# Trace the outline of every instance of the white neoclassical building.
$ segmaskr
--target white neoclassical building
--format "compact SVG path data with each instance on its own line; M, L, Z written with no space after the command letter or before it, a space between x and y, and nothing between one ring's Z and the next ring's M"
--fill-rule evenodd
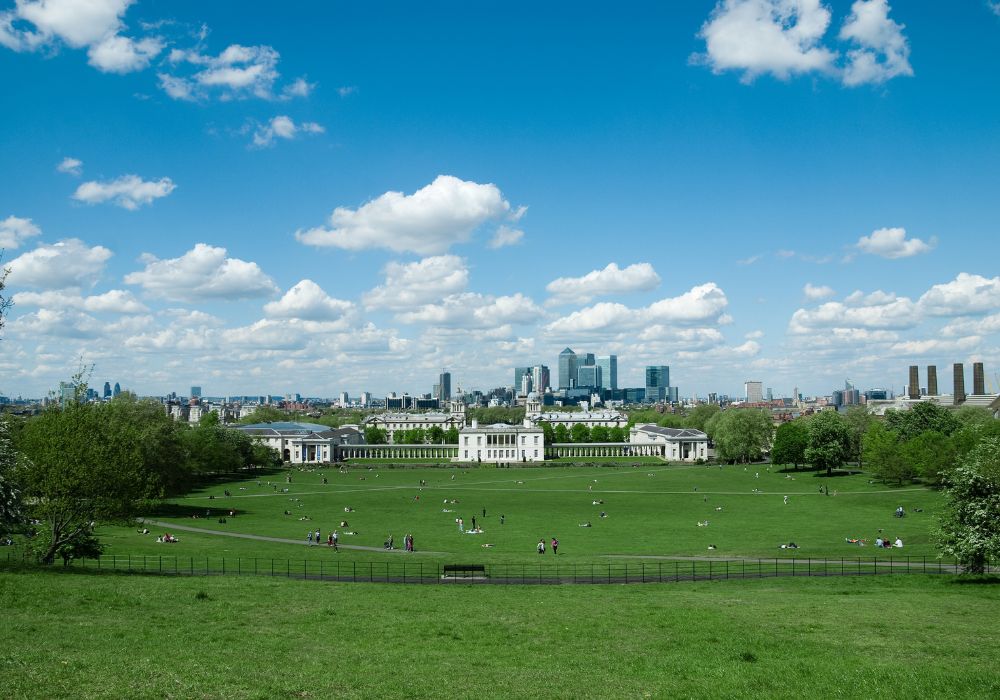
M527 396L525 418L538 428L546 422L553 426L563 425L570 429L575 425L582 424L590 428L601 426L610 428L615 427L626 427L629 418L622 412L615 410L587 411L557 411L543 412L541 402L536 394L533 392Z
M533 426L526 418L523 425L496 424L480 426L474 419L471 425L460 430L458 454L454 461L465 462L489 462L493 463L514 462L542 462L545 458L544 434L541 428Z
M465 405L459 402L453 402L451 409L447 412L406 413L396 412L388 412L367 417L363 422L362 429L369 427L375 427L386 431L388 442L394 444L394 432L416 429L422 429L427 430L436 425L446 432L453 427L459 429L463 428L466 423Z
M629 433L629 440L632 446L638 450L637 454L653 453L668 461L694 462L699 459L708 460L708 437L706 433L695 429L685 428L669 428L651 425L634 426Z
M336 460L338 445L358 445L363 441L360 432L352 428L332 428L319 424L292 422L274 422L245 425L236 425L232 427L248 434L278 452L282 461L297 464L314 464L329 463Z

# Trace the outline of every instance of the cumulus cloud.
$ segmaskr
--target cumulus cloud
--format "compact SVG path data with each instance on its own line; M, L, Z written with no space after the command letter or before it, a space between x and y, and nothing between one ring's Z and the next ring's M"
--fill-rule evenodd
M633 264L621 269L616 263L610 263L602 270L594 270L581 277L571 278L559 278L547 284L546 289L552 296L548 301L552 305L570 303L587 303L596 297L640 291L652 290L659 285L661 280L651 264L644 262Z
M912 328L918 325L921 319L917 305L908 298L900 297L884 303L865 306L851 306L838 302L827 302L814 309L799 309L793 313L789 326L789 332L793 334L809 334L825 329L835 328L898 329Z
M275 85L280 77L277 67L280 55L273 47L264 45L250 46L232 44L215 57L196 50L175 49L168 54L169 72L164 71L159 74L161 88L173 99L201 99L219 91L223 99L242 98L252 96L269 100L308 96L314 86L302 78L296 79L276 93Z
M72 196L76 200L91 204L110 202L129 210L135 210L144 205L151 204L154 200L168 196L177 187L168 176L154 181L145 181L136 175L125 175L113 180L104 182L90 181L81 184Z
M890 7L887 0L855 0L836 38L846 44L846 56L825 44L824 38L831 23L831 12L821 0L720 0L698 34L705 42L707 52L692 56L692 62L707 64L716 74L731 70L742 72L742 82L749 83L760 75L769 74L784 81L795 75L814 73L838 77L844 85L881 84L895 77L913 75L909 60L909 46L901 25L889 18Z
M504 225L500 225L489 243L489 248L496 249L520 243L523 238L524 234L522 230Z
M78 239L68 239L52 244L43 244L11 261L9 266L11 271L7 281L9 288L32 287L47 289L60 289L89 287L96 283L103 271L106 262L113 255L110 250L101 246L89 247Z
M984 317L978 318L960 318L953 321L944 326L941 330L942 336L966 336L977 335L982 336L1000 333L1000 313L995 313Z
M0 221L0 250L5 249L14 249L18 247L29 238L40 234L41 230L31 219L25 218L20 218L12 215Z
M149 309L135 298L131 292L123 290L111 290L102 294L86 296L59 291L29 292L19 292L13 296L14 303L20 307L52 308L66 308L97 313L137 314L147 312Z
M920 297L919 304L923 311L932 316L956 316L978 314L994 311L1000 307L1000 277L989 278L962 272L955 279L948 283L935 285Z
M889 304L897 299L897 294L880 290L866 294L859 290L856 290L844 299L845 304L857 306L875 306Z
M281 299L264 305L264 312L267 317L277 318L315 320L334 320L339 319L352 310L353 306L352 302L331 298L318 284L306 278L287 291Z
M256 263L226 257L227 249L198 243L194 248L178 258L160 260L152 256L146 256L144 270L127 274L124 280L126 284L141 286L146 293L152 296L178 301L195 301L203 299L241 299L272 295L278 291L277 286L261 269Z
M898 76L913 76L913 71L909 61L910 48L903 32L904 26L889 18L890 7L887 0L857 0L852 4L851 13L845 21L839 34L840 39L853 42L858 47L847 51L847 64L844 69L842 79L845 85L852 86L869 83L879 84Z
M803 293L808 300L816 300L826 298L834 295L835 291L830 286L817 286L807 282L803 289Z
M70 157L65 157L56 167L57 171L77 176L82 175L82 170L83 162L78 159Z
M902 228L883 228L874 231L870 236L862 236L855 246L863 252L890 259L896 259L914 256L931 251L936 241L932 238L929 244L917 238L906 239L906 230Z
M382 248L397 252L413 252L419 254L431 254L443 252L455 244L467 241L475 230L487 222L519 219L524 209L513 210L496 185L464 181L452 176L440 175L430 184L409 195L399 192L387 192L357 208L337 207L330 218L330 226L297 231L296 238L304 244L321 247L334 247L351 250Z
M0 13L0 44L16 51L33 51L57 46L60 42L74 49L87 48L89 64L104 72L126 73L144 69L164 48L164 42L157 37L146 37L138 40L119 34L124 27L122 19L133 0L18 0L12 10Z
M429 304L410 311L398 314L397 318L405 324L422 323L434 326L447 326L465 328L490 328L510 323L532 323L543 316L544 312L534 301L520 293L508 296L493 297L474 293L464 293L448 296L438 304Z
M71 309L39 309L38 311L21 316L13 321L10 326L12 336L25 336L29 337L50 336L59 338L80 339L98 338L101 333L101 325L96 319L79 311Z
M463 259L453 255L441 255L428 257L412 263L389 262L384 269L385 282L363 295L363 303L368 309L383 308L397 310L408 309L440 300L449 295L464 290L468 283L469 273Z
M554 335L594 332L608 330L629 330L657 323L666 324L694 325L719 322L728 303L725 293L714 283L707 283L695 287L681 295L660 300L646 307L636 309L617 303L603 302L571 313L548 324L545 330Z
M301 134L317 134L322 133L326 130L316 122L301 122L297 124L288 116L280 115L273 118L265 124L258 126L254 133L252 142L254 146L264 148L274 144L275 139L281 139L290 140Z
M732 70L743 71L743 82L751 82L759 75L769 73L781 79L787 79L793 74L832 70L836 54L822 45L821 41L830 23L830 11L818 0L724 0L716 6L707 22L702 27L698 36L706 41L706 54L695 58L706 63L717 73Z

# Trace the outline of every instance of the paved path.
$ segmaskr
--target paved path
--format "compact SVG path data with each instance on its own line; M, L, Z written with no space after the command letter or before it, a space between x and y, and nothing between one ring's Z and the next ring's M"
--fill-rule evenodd
M159 528L163 528L168 531L173 530L220 536L231 537L267 542L313 546L317 546L311 542L298 539L292 539L233 532L229 532L206 529L147 519L139 518L139 522L148 525L153 525ZM385 550L385 548L338 543L338 548L345 549L389 553L410 554L401 549ZM411 554L418 554L439 555L445 553L426 551L418 551ZM319 546L327 546L321 543Z

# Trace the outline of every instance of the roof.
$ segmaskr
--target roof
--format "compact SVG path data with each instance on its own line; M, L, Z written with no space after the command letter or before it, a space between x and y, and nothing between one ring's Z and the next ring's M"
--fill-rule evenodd
M654 424L647 424L649 425L636 426L636 430L643 432L650 433L673 439L687 439L700 440L708 438L707 434L696 429L690 428L675 428L661 427Z
M273 422L269 423L261 423L246 425L233 426L238 429L256 434L262 434L305 435L313 433L318 433L330 430L332 429L328 426L310 423L292 422Z
M533 427L526 427L522 425L514 425L503 423L497 423L488 425L478 425L474 427L470 425L463 428L460 432L523 432L542 433L541 428Z

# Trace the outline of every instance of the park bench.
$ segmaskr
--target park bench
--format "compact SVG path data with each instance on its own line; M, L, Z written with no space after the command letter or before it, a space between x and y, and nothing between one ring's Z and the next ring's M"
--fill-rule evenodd
M442 579L467 579L486 578L485 566L481 564L449 564L442 567Z

